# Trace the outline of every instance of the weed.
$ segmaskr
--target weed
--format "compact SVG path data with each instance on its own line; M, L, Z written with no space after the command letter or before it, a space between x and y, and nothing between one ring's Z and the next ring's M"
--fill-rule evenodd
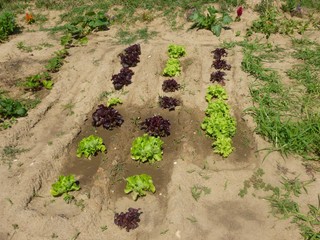
M21 41L22 42L18 42L17 44L17 48L22 51L25 52L32 52L32 47L27 45L25 45L25 43Z
M52 233L51 238L53 239L58 238L58 235L56 233Z
M1 119L0 122L0 131L3 130L5 130L10 128L15 124L17 123L17 119L14 117L13 117L9 119Z
M258 168L249 179L244 181L244 187L240 190L238 194L240 197L244 197L248 192L248 190L251 186L252 187L256 190L261 190L268 191L273 189L273 188L270 184L266 184L263 180L262 177L264 174L264 173L263 169L259 168Z
M165 233L169 232L169 229L167 229L159 233L162 235L167 234Z
M82 232L78 232L69 240L74 240L78 239L78 238L81 233Z
M138 40L142 40L145 42L146 42L152 38L157 35L157 32L153 31L150 32L146 26L145 28L139 29L133 32L131 32L126 30L120 29L117 33L116 37L118 38L118 43L121 44L126 44L126 45L134 43L138 41Z
M245 41L238 44L244 48L244 57L242 63L242 69L260 81L250 86L250 93L256 106L247 109L246 112L252 115L257 123L256 132L264 136L274 144L274 149L285 155L290 152L298 154L306 158L317 159L319 150L318 144L319 138L318 130L320 127L320 117L315 106L318 101L316 97L310 98L312 96L308 93L301 95L300 91L299 96L282 83L279 75L275 70L263 67L263 55L257 56L255 54L261 52L264 47L264 52L272 52L276 49L269 44L267 46L254 42L250 43ZM302 71L298 73L293 69L287 72L291 78L296 78L307 86L309 84L317 84L315 79L314 83L310 78L314 75L306 71ZM318 51L307 51L303 50L297 52L293 55L306 61L310 61L310 65L314 64L314 69L317 69L317 63L311 63L318 59ZM312 90L317 91L316 87Z
M104 225L100 227L101 231L103 232L107 230L108 229L107 225Z
M0 13L0 43L6 40L10 34L11 34L15 33L18 29L18 25L16 24L15 17L13 13L8 11L4 11Z
M211 193L211 189L207 187L203 186L195 185L191 188L191 193L193 198L197 201L198 201L201 196L202 192L205 195L207 195Z
M75 198L75 205L81 209L81 211L83 211L85 207L85 203L83 199L77 200Z
M23 105L24 105L27 110L34 109L37 105L41 103L41 99L37 97L33 98L35 99L27 98L29 99L22 99L20 100Z
M197 221L197 219L193 216L185 218L190 221L192 223L196 223Z
M74 114L74 111L73 110L75 106L75 104L71 102L68 103L64 105L62 105L63 109L63 111L66 111L67 116L70 116Z

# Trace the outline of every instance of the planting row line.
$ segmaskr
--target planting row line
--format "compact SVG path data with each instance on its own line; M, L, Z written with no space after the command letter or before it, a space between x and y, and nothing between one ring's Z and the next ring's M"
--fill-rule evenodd
M230 107L226 101L228 98L227 94L225 90L221 85L225 85L225 81L224 77L226 73L220 70L230 70L231 66L221 57L226 57L228 54L224 48L218 48L213 51L212 50L214 61L212 65L217 71L212 73L210 79L213 83L217 82L218 84L211 85L207 89L206 95L205 97L208 104L207 108L205 112L206 115L201 125L201 127L206 133L213 141L214 152L219 154L224 157L228 157L234 149L232 145L232 138L236 132L236 122L235 118L231 116L230 111Z

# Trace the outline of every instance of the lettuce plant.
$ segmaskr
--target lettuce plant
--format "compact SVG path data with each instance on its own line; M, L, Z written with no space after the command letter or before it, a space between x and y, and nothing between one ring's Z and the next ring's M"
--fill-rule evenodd
M139 226L140 218L140 214L141 216L142 212L139 212L140 208L137 209L131 208L130 207L126 213L121 212L119 215L119 213L115 213L114 219L114 223L121 228L125 228L127 232L136 228Z
M169 111L175 110L175 107L180 105L180 101L177 99L170 97L165 96L161 97L160 95L159 99L159 103L160 107L165 109L169 109Z
M111 130L115 127L120 127L123 123L124 122L123 118L118 111L111 107L106 107L102 104L100 105L99 105L97 110L92 114L93 122L93 126L98 127L102 125L106 129Z
M90 137L84 138L79 142L77 150L77 157L81 157L84 155L86 158L91 159L91 156L95 155L98 151L105 152L106 150L106 148L103 143L103 139L97 136L92 135L88 136Z
M131 79L134 74L134 72L130 69L126 67L125 67L121 69L119 74L116 74L112 76L112 79L111 79L114 85L114 88L117 90L119 90L123 88L123 86L126 86L132 83L131 80Z
M226 73L219 70L218 71L211 73L210 80L212 83L216 82L222 85L225 85L225 81L224 77L226 74Z
M168 46L168 52L169 58L174 58L176 59L182 57L186 55L186 51L184 46L172 44Z
M119 104L121 104L124 102L119 98L110 98L112 99L108 99L107 103L107 107L111 107Z
M68 193L72 191L76 191L80 190L79 182L75 180L75 176L74 175L70 175L66 176L61 175L57 181L51 186L50 192L53 197L58 197L62 195L64 195L64 200L68 202L71 200L69 199L73 199L73 196L72 196Z
M140 61L139 55L141 54L141 49L139 44L135 44L129 47L124 50L124 53L119 54L121 61L122 66L125 67L135 67Z
M152 177L146 174L142 174L140 175L136 175L126 178L127 183L124 192L127 194L132 192L132 196L133 200L137 200L138 198L139 197L144 196L146 195L146 191L149 191L153 193L157 190L156 189L153 183L152 178Z
M206 95L205 97L206 101L210 103L213 98L224 100L228 99L228 98L227 94L225 90L222 86L218 85L210 85L207 89Z
M226 57L228 55L227 51L223 48L216 48L215 50L211 52L213 54L213 58L217 60L219 60L223 57Z
M180 60L173 58L169 58L167 61L165 68L163 71L163 75L166 76L172 77L179 76L181 72Z
M148 162L153 163L157 161L161 161L163 153L162 148L163 142L160 138L152 136L150 136L147 134L142 135L144 136L138 137L133 141L131 149L131 155L132 159L137 160L141 162Z
M231 69L231 65L227 64L228 63L224 60L218 59L214 61L212 65L212 67L213 67L218 70L229 70Z
M149 135L154 136L164 137L170 135L170 124L169 120L165 119L161 116L159 115L155 115L155 116L148 118L143 122L141 124L141 129L146 131Z
M175 91L180 89L181 86L175 81L177 80L171 79L167 80L165 80L162 85L162 90L165 92L175 92Z

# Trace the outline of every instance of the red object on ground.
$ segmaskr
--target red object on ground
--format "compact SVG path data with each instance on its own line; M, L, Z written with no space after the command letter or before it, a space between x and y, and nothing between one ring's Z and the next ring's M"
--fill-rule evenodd
M240 18L243 12L243 9L241 5L237 10L237 17Z
M25 18L27 23L30 23L34 20L32 14L26 13L26 14Z

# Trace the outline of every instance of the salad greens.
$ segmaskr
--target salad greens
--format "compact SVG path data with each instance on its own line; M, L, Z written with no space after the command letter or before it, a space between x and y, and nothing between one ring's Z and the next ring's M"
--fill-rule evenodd
M52 185L50 192L53 197L58 197L62 195L64 195L64 200L69 203L74 197L68 193L72 191L76 191L80 190L79 182L75 180L75 176L74 175L70 175L66 176L61 175L57 181L53 184Z
M91 159L91 156L95 155L98 151L105 152L106 150L106 148L103 143L103 139L97 136L92 135L88 136L90 137L84 138L79 142L77 150L77 157L81 158L83 154L86 158Z
M152 178L152 177L146 174L142 174L140 175L136 175L126 178L127 183L125 188L124 191L127 194L131 192L132 192L132 196L133 200L137 200L138 198L139 197L147 195L145 191L149 191L153 193L157 190L156 189L153 183Z
M186 51L184 46L172 44L168 46L168 52L169 58L173 58L177 59L186 55Z
M167 61L165 68L162 75L171 77L178 76L180 75L181 71L180 61L178 59L174 58L169 58Z
M161 161L162 159L163 152L162 150L162 146L164 142L159 138L157 137L147 135L149 134L144 134L143 136L136 138L133 142L131 149L131 155L132 159L137 160L143 162L148 162L153 163L157 161Z
M206 135L212 138L214 142L213 141L214 152L218 153L224 157L229 156L234 149L231 138L235 135L236 131L236 120L230 114L230 106L224 101L227 99L227 95L224 89L219 85L214 85L207 88L206 100L208 101L208 106L206 110L206 116L201 124L201 128L206 131Z

